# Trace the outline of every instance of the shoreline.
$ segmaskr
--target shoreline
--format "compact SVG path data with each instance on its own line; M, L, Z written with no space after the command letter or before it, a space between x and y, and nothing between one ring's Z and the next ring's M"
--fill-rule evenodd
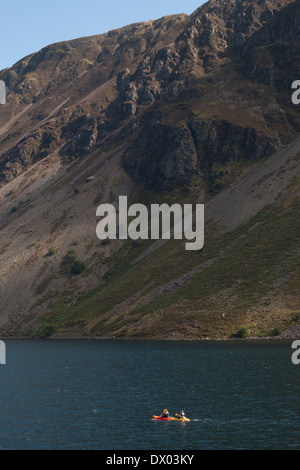
M9 340L36 341L57 341L61 340L84 341L99 341L122 342L138 342L142 341L147 342L183 342L187 343L192 342L253 342L262 342L279 341L284 342L300 340L300 334L297 336L291 335L283 336L285 335L264 337L256 337L236 338L232 337L216 338L154 338L132 337L113 337L79 336L56 336L31 338L26 336L0 336L0 340L4 341Z

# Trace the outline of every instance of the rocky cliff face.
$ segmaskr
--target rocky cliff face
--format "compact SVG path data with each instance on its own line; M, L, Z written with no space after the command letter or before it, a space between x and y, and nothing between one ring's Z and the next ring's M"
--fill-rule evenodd
M157 20L131 25L102 35L51 45L27 57L0 73L7 86L7 104L0 106L0 290L3 309L0 325L4 333L27 334L46 324L62 333L79 334L145 331L160 323L160 315L167 315L166 323L174 326L168 312L173 309L189 335L212 329L204 318L191 321L186 319L187 303L207 316L211 306L202 291L190 284L194 275L203 273L215 281L215 292L209 292L215 309L223 308L217 301L221 298L251 319L261 325L265 317L269 328L272 322L284 322L284 314L278 314L277 320L256 306L251 318L251 301L236 303L245 285L260 286L258 263L253 260L251 282L238 266L248 264L241 258L236 260L227 237L225 252L213 239L205 254L187 259L174 248L116 243L101 244L95 237L95 208L101 202L115 203L121 193L148 203L164 194L168 200L208 202L211 208L208 232L218 237L224 230L232 231L276 202L284 204L276 216L291 210L287 225L297 211L297 173L299 166L297 137L300 129L299 111L291 102L291 83L299 77L299 3L288 0L210 0L191 15L174 15ZM255 298L269 299L287 285L290 293L288 305L277 297L276 312L286 309L289 313L298 308L293 286L297 275L289 252L286 271L280 268L276 279L266 272L264 279L273 279ZM82 296L94 289L102 293L86 307L94 313L86 319L76 306ZM250 240L257 228L254 221L239 238L232 235L231 243L245 253L252 242L243 247L242 239ZM227 249L233 263L229 283L226 272L220 280L211 266L217 261L220 274ZM188 289L176 301L176 309L171 301L162 302L165 295L177 292L178 286ZM159 268L159 248L163 259L175 258L179 265ZM256 235L261 240L274 229L271 218L266 217L266 231ZM75 261L84 261L84 272L74 275L72 266ZM266 259L262 244L260 257L273 273L271 257ZM290 144L295 152L281 154ZM226 333L239 321L235 316ZM292 234L290 244L296 254L295 241ZM214 321L223 323L226 312ZM204 313L196 302L208 306ZM100 316L109 311L102 326ZM224 214L233 222L231 226L225 221ZM106 299L101 290L109 289ZM280 251L279 237L274 243ZM129 277L134 265L135 277ZM129 285L121 276L127 274Z
M284 90L290 86L291 76L297 75L297 70L294 69L295 59L299 53L300 11L298 4L294 2L282 10L279 15L274 15L258 30L253 35L247 39L242 48L242 55L244 58L244 75L257 82L263 83L276 90L280 91Z
M11 69L0 73L8 88L8 104L1 114L2 134L1 180L5 182L59 147L62 157L78 158L114 132L120 132L126 122L126 135L140 129L141 135L135 138L136 148L132 145L124 157L124 165L134 176L145 182L144 161L138 162L139 143L145 139L145 127L149 128L149 140L152 130L148 123L150 108L152 121L164 125L168 112L159 111L173 105L175 118L195 122L194 118L201 110L195 102L200 95L208 95L202 102L203 108L215 100L220 100L213 115L206 118L206 122L222 118L224 101L217 96L220 76L232 99L228 104L225 126L234 127L230 113L233 107L238 108L242 99L240 92L232 88L231 77L217 75L219 68L233 72L238 66L251 83L259 81L269 87L274 81L280 89L286 89L292 77L298 73L295 61L282 58L281 50L283 41L294 41L299 33L297 3L268 1L260 2L216 0L202 6L190 18L183 15L131 26L98 37L50 46L18 63ZM195 169L193 141L186 121L180 142L191 156L192 162L176 163L176 151L173 164L163 161L154 163L154 173L161 174L159 185L165 179L175 181L178 168L178 185L184 176L192 175ZM251 154L251 158L259 158L263 148L273 150L279 142L275 124L262 116L262 127L259 131L247 123L242 133L259 135L257 147ZM282 102L278 104L292 136L297 126L281 107ZM215 141L225 123L209 124L213 132ZM205 76L210 76L205 88L202 81ZM234 135L242 131L238 127L231 131ZM164 143L159 143L160 151L164 154ZM153 171L147 183L153 184ZM282 72L287 77L282 82ZM208 91L208 83L214 95ZM32 124L26 127L29 118ZM165 141L169 149L168 137Z
M129 70L121 87L120 101L127 100L129 114L135 115L144 103L158 101L166 106L172 105L178 120L184 119L187 123L176 132L181 135L180 144L166 132L156 132L157 127L166 120L159 111L146 118L139 134L123 157L124 166L134 178L153 186L155 180L159 187L181 182L183 176L187 181L198 169L203 176L212 177L214 163L234 162L249 158L253 160L268 156L280 145L296 135L298 124L291 116L289 100L283 103L278 91L289 90L292 77L298 76L296 63L291 54L282 56L282 37L294 42L298 35L298 21L299 9L295 3L289 6L287 2L228 2L214 1L195 11L190 23L169 47L148 56L130 78ZM236 89L232 79L233 71L241 71L241 82L245 76L252 82L259 82L269 88L259 90L261 95L265 92L269 99L273 89L274 95L266 106L263 98L260 106L252 103L246 90ZM243 112L251 114L257 119L254 125L249 121L240 126L233 119L237 109ZM174 146L188 158L183 158L179 165L174 152L171 165L169 151ZM156 156L149 170L149 158L144 157L146 148L148 153ZM206 116L205 108L213 103L214 114ZM272 60L268 46L273 44ZM203 113L206 119L194 119ZM293 53L297 52L297 45L293 43ZM192 102L198 100L202 103L198 106ZM205 86L201 86L205 81L205 77L209 77ZM152 134L157 137L152 144ZM284 122L284 131L280 128ZM224 73L216 73L223 69ZM281 23L281 13L284 19Z
M200 119L200 120L193 119L185 126L176 128L155 122L146 124L135 139L130 147L123 153L122 162L125 169L133 176L136 181L140 181L153 188L167 188L190 183L193 176L197 175L208 180L215 177L214 167L219 164L224 165L249 159L254 161L271 155L277 147L279 141L274 141L266 136L263 132L259 132L252 128L235 125L225 120L212 121Z

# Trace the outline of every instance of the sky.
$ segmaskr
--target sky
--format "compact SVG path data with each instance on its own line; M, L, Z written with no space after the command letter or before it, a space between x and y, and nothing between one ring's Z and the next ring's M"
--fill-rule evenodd
M136 22L157 19L163 16L178 13L190 14L206 1L202 0L152 0L145 2L141 0L29 0L0 0L1 23L0 34L0 70L11 66L24 57L50 44L71 39L99 34Z

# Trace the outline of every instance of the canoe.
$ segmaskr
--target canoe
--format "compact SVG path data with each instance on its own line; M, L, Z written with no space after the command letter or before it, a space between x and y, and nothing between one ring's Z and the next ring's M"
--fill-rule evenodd
M189 422L190 420L191 419L185 418L179 418L171 417L170 420L176 421Z
M174 417L164 418L157 416L153 415L153 418L157 420L165 420L170 421L168 420L177 421L188 422L191 420L187 418L176 418Z

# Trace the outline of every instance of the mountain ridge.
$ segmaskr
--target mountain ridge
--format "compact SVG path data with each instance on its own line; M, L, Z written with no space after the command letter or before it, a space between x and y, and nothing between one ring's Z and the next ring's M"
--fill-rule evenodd
M179 338L233 337L239 326L246 325L250 334L262 337L297 326L299 311L297 252L297 234L299 203L299 115L291 100L291 82L297 78L300 19L298 2L214 0L201 6L190 16L181 14L127 26L101 35L50 45L0 73L8 88L7 104L0 107L0 251L1 335L40 336ZM116 204L119 195L128 195L130 202L206 203L206 242L203 250L195 254L186 253L179 241L114 241L102 243L96 238L96 206L103 202ZM74 263L83 269L74 275Z

